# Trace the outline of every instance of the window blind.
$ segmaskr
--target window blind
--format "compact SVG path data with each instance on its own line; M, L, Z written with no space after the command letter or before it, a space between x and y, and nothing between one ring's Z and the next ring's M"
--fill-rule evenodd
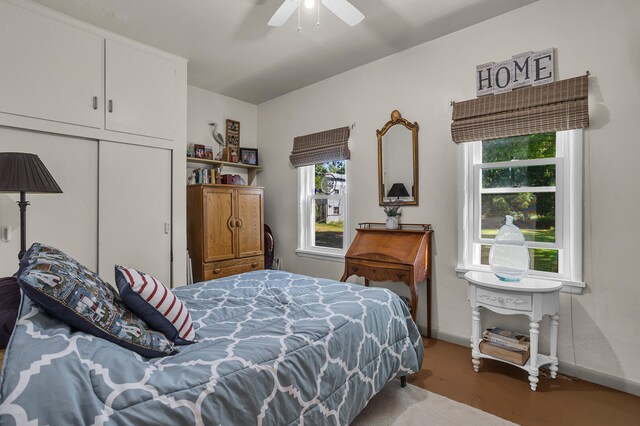
M348 146L348 142L350 134L350 127L343 127L294 138L293 149L289 158L292 165L296 168L321 163L332 161L349 160L351 154Z
M522 88L510 92L454 103L451 130L453 141L458 143L556 131L584 128L589 127L588 98L588 75L585 75L540 86Z

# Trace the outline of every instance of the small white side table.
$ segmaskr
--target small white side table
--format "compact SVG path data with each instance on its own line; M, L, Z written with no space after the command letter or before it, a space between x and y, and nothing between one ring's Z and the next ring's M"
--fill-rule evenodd
M471 338L472 362L475 372L479 371L481 357L491 359L512 364L529 372L529 378L531 389L535 391L538 383L539 367L550 363L551 378L555 378L558 368L557 348L559 309L559 292L563 284L557 281L526 277L521 282L502 282L493 273L469 271L464 275L469 284L468 295L472 310L472 334ZM530 357L523 367L480 352L479 345L482 338L481 334L480 311L482 307L497 313L507 315L519 314L528 316L530 320ZM545 314L551 317L550 330L550 355L545 355L538 353L539 323Z

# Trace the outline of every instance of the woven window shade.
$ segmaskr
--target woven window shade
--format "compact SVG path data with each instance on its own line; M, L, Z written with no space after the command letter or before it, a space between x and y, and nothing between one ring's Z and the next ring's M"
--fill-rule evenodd
M294 138L293 149L290 156L290 162L296 168L320 163L350 159L351 154L348 145L348 141L350 134L350 127L343 127Z
M506 93L486 96L471 100L454 103L451 130L453 141L458 143L556 131L584 128L589 127L588 100L588 76L586 75L539 86L522 88Z

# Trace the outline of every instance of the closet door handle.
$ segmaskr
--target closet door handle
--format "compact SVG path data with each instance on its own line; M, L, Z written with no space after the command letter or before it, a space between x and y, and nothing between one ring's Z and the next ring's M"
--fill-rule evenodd
M98 108L98 97L96 96L93 97L93 101L92 105L94 110L97 110Z
M113 112L113 100L109 100L108 103L108 112L111 113Z
M243 226L243 223L241 219L237 219L236 224L237 227L239 228Z
M230 229L234 229L236 225L235 221L233 217L230 217L228 220L228 226Z

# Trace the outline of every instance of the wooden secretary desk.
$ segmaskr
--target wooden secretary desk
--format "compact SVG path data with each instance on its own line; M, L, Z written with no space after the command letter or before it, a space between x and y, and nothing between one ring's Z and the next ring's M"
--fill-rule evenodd
M365 278L365 285L369 286L369 281L388 281L405 283L410 288L412 311L412 319L416 319L418 302L417 283L426 281L427 293L426 297L427 307L427 338L431 338L431 238L433 232L429 224L401 224L398 230L389 230L384 228L384 224L370 223L360 223L357 234L345 257L345 269L341 281L345 281L350 275L357 275Z

